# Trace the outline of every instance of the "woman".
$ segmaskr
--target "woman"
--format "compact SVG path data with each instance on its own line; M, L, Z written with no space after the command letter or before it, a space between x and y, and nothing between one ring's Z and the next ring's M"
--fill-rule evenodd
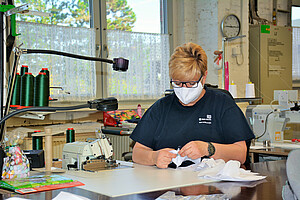
M177 155L169 151L180 148L179 155L183 157L186 156L192 159L197 159L205 156L216 159L231 160L239 160L242 164L246 161L247 149L246 143L255 137L247 122L242 112L229 95L217 90L213 90L204 86L207 76L207 57L204 51L199 45L192 43L188 43L176 48L169 61L169 73L174 90L173 94L160 99L149 108L131 135L131 137L136 143L133 149L133 161L140 164L147 165L155 165L159 168L167 168L170 163Z

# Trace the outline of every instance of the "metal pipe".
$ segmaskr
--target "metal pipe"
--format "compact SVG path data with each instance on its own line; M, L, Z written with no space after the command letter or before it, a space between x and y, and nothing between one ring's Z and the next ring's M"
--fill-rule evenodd
M15 79L17 71L18 62L20 57L18 54L18 52L15 53L14 63L11 76L10 77L10 82L8 90L7 98L6 103L4 114L3 116L9 115L8 114L9 110L13 92L15 84ZM1 139L0 141L3 141L4 134L5 122L3 122L3 124L1 126L0 139Z
M3 19L4 15L3 12L0 12L0 59L1 57L0 64L0 104L1 108L0 119L2 119L4 115L3 116L4 104L3 98L4 96L4 59L5 61L4 56L4 34L3 25L4 21Z

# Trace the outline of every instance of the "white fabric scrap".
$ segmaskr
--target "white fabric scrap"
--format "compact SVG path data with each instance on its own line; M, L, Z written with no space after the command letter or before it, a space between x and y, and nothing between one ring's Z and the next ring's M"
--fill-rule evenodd
M74 194L67 192L61 191L56 197L51 200L63 200L67 199L78 200L91 200L88 198L84 197Z
M178 153L180 149L176 149L178 150L171 150L170 152L174 154L177 154L177 156L176 157L172 159L172 161L178 168L182 163L183 162L187 160L189 160L195 163L196 164L192 164L194 165L192 166L197 165L201 162L201 158L195 159L191 159L186 156L183 157L179 155Z
M254 173L249 170L245 170L241 168L240 167L240 163L239 161L231 160L226 163L225 164L224 160L218 159L220 160L215 160L212 158L208 159L205 159L200 163L196 169L197 170L199 170L198 176L207 179L212 179L226 181L254 181L261 180L266 178L266 176L260 176L256 173Z
M176 195L175 192L171 191L169 191L165 193L157 198L155 199L158 200L193 200L197 199L202 200L229 200L229 197L225 194L220 194L202 195L189 195L191 196Z

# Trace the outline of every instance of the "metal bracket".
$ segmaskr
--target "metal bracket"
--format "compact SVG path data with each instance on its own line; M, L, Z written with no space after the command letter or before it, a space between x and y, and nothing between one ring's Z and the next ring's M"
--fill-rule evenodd
M26 113L26 114L18 116L18 117L22 118L35 119L40 120L44 120L45 116L40 114L38 114Z
M0 12L3 12L5 16L10 16L11 26L11 34L12 36L16 36L21 35L16 33L16 22L15 15L16 13L25 12L23 11L28 10L28 4L23 5L18 7L13 6L15 5L0 5Z
M4 11L5 16L9 16L19 13L28 12L29 7L28 4L23 4L25 5L22 5L18 7L16 7L12 5L6 5L8 6L12 6L14 7L10 9L5 12Z

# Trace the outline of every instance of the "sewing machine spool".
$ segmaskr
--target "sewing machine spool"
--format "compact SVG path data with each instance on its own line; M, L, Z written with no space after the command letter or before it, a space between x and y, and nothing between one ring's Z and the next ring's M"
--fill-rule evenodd
M53 154L52 137L54 135L62 133L60 132L55 132L53 133L51 128L45 128L45 132L35 133L35 136L44 136L45 138L45 168L38 168L32 169L36 171L47 172L65 172L65 170L61 169L56 169L52 170L52 162Z

